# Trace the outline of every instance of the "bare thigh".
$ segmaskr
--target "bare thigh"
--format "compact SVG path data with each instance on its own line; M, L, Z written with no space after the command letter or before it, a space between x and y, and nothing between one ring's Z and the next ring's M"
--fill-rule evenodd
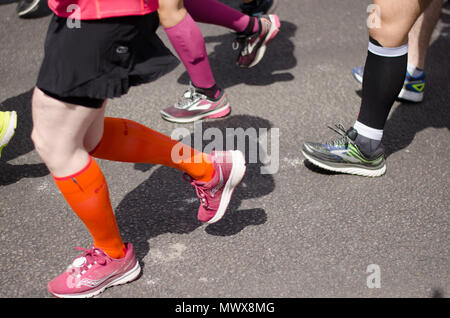
M96 109L62 102L46 95L40 90L36 88L33 94L32 103L32 112L33 124L32 139L35 145L37 151L51 172L56 176L66 176L75 173L84 167L87 163L89 159L89 155L85 146L85 140L89 130L94 122L99 121L104 115L104 108Z

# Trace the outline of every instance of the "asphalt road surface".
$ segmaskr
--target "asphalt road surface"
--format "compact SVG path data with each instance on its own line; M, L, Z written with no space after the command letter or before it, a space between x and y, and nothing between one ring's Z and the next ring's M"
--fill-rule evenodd
M427 83L424 102L420 104L395 103L385 129L384 142L387 148L387 174L375 179L324 172L305 162L300 150L303 141L322 141L336 136L327 126L340 123L348 127L354 123L359 109L361 89L352 77L351 68L364 63L367 48L366 9L369 1L339 0L298 0L280 2L277 12L282 23L280 34L271 44L262 62L252 69L240 69L235 65L236 53L232 48L234 34L219 26L201 25L211 63L217 82L227 90L233 113L225 119L204 121L201 126L172 124L161 119L158 110L178 100L187 87L189 79L182 65L156 82L131 89L127 96L110 101L107 116L130 118L169 135L177 128L186 128L192 133L218 127L226 140L226 128L254 129L258 134L257 146L272 154L273 174L262 174L263 159L249 163L246 176L236 191L226 215L219 223L206 226L196 220L197 200L194 191L178 171L162 166L98 161L109 183L112 202L123 238L133 243L143 270L139 279L132 283L108 289L99 297L226 297L448 297L450 293L450 219L449 215L450 119L450 65L449 58L450 6L445 5L428 54L426 67ZM0 1L0 110L17 110L20 119L16 134L0 160L0 297L51 297L46 288L47 282L63 271L79 253L74 246L91 247L90 234L64 201L30 141L31 126L30 99L43 55L43 44L50 16L24 20L15 15L15 1ZM379 286L368 285L368 279L379 273ZM158 34L172 50L163 30L159 29ZM272 142L264 148L263 131ZM237 8L239 1L228 1Z

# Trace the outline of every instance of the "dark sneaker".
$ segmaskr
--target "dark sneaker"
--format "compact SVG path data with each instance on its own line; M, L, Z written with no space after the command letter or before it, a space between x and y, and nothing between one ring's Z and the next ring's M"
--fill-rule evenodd
M404 83L402 89L398 95L398 99L418 103L423 101L425 85L425 73L418 77L414 77L407 72L406 74ZM356 67L352 69L352 73L355 78L361 85L363 81L364 67Z
M358 135L357 131L353 127L346 131L342 125L336 125L336 128L328 127L342 136L324 143L319 143L305 142L302 148L302 152L306 159L315 165L326 170L343 173L352 174L370 177L375 177L383 175L386 170L384 154L384 148L381 144L372 154L365 154L361 152L355 140Z
M51 12L49 8L48 9L47 1L41 0L20 0L16 8L16 11L19 17L23 18L27 18L32 17Z
M275 38L279 31L281 24L277 15L267 15L256 18L259 25L259 32L251 35L246 35L238 32L236 42L241 49L238 57L237 64L241 67L250 68L258 64L263 57L265 53L267 45Z
M222 89L216 99L209 99L202 91L202 90L190 85L189 90L185 92L181 101L160 111L162 118L168 121L178 123L188 123L207 118L220 118L228 115L231 111L227 97L224 91Z
M250 16L258 16L273 13L275 10L277 6L278 2L278 0L255 0L249 3L242 3L240 6L242 13L243 13Z

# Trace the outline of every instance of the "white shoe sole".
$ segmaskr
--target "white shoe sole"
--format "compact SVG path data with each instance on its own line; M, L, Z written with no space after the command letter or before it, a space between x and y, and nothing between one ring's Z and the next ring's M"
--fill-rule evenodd
M229 178L225 185L222 193L222 197L217 211L213 218L205 223L212 224L220 220L224 215L231 199L234 190L244 177L246 169L245 157L241 151L235 150L236 151L231 151L232 155L232 169Z
M80 294L61 294L51 293L55 296L59 298L88 298L93 297L100 294L106 289L110 287L124 284L132 281L136 279L141 272L141 268L138 261L136 264L131 270L111 281L100 288L94 291L84 293Z
M231 110L229 103L227 102L225 105L219 108L207 113L203 113L196 116L191 117L187 118L179 118L171 116L165 112L161 110L160 112L163 119L171 122L178 123L190 123L199 120L203 119L207 119L211 116L213 116L228 109L230 109L225 116L228 115ZM215 118L220 118L218 117L212 117Z
M17 13L19 17L24 16L33 11L37 8L41 0L34 0L32 3L26 10L18 12Z
M279 31L279 27L281 27L281 24L278 17L275 15L269 15L270 20L272 24L268 34L265 39L263 44L262 45L259 49L256 55L254 61L247 67L249 68L253 67L259 63L265 54L266 48L267 50L267 45L275 38Z
M313 164L323 169L335 172L357 175L368 177L378 177L384 175L386 171L386 165L384 164L381 168L372 170L355 167L341 167L343 168L337 167L329 166L315 159L303 151L302 152L306 159L312 163Z
M353 75L356 81L360 84L362 84L363 78L360 74L352 72Z
M423 101L423 97L424 93L422 92L419 93L410 91L403 88L402 89L398 96L399 99L403 99L404 100L418 103Z

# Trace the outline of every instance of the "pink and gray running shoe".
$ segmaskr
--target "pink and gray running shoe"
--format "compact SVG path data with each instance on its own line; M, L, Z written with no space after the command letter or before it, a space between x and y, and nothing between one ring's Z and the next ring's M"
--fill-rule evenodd
M137 278L141 270L139 263L137 261L133 247L130 243L126 243L127 252L124 258L118 259L113 259L100 249L95 247L89 250L81 248L76 248L85 252L73 261L66 271L49 282L47 287L50 293L55 296L61 298L86 298L95 296L99 294L109 287L126 283L132 281Z
M246 171L245 158L242 152L238 151L213 151L211 154L211 160L214 166L215 172L211 180L207 183L194 180L189 175L185 174L185 179L190 182L195 187L198 198L199 197L201 204L198 211L198 220L210 224L217 222L224 216L234 190L241 181Z
M184 94L183 99L175 104L160 111L162 118L168 121L178 123L188 123L207 118L218 118L223 117L229 114L231 110L227 97L223 89L219 89L217 97L213 99L209 98L204 94L201 89L195 87L191 84L188 90Z
M265 53L267 45L275 38L279 31L281 24L277 15L264 15L257 18L257 22L259 23L259 32L254 34L248 35L238 33L236 41L241 48L239 56L238 55L237 65L244 68L250 68L258 64L263 57Z

